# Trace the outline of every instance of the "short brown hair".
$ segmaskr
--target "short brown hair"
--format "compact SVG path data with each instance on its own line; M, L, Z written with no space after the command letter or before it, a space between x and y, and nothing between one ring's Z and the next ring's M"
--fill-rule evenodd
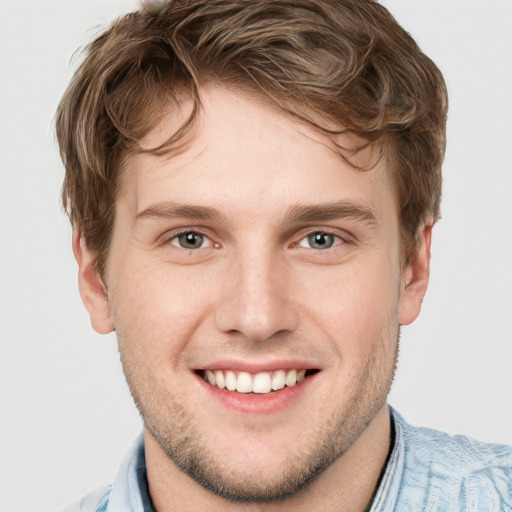
M166 107L179 90L193 97L195 107L189 119L168 142L149 151L159 154L176 150L200 112L199 88L204 84L215 84L244 89L271 103L276 109L309 122L328 135L334 134L326 126L338 125L342 132L356 135L378 148L391 169L398 202L404 261L413 258L417 229L428 214L438 219L441 191L441 167L444 156L447 103L446 87L440 71L384 7L372 0L173 0L161 15L150 15L142 11L128 14L117 20L87 47L85 57L73 78L59 105L56 118L56 133L66 171L62 193L63 204L73 224L79 228L101 271L107 255L114 221L116 195L120 185L123 158L142 150L139 142L161 119ZM319 126L318 119L325 121L325 126Z

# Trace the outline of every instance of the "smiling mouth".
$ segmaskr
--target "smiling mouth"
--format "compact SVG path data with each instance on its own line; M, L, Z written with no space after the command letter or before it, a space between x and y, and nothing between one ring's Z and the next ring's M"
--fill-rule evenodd
M252 374L244 371L222 370L202 370L197 372L204 380L213 386L233 392L247 394L251 393L258 394L267 394L275 392L287 387L292 387L303 381L310 376L318 372L320 370L292 369L281 369L270 371L264 371Z

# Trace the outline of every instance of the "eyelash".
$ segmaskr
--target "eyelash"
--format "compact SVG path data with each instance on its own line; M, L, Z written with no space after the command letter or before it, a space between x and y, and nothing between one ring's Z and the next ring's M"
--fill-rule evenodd
M346 243L346 240L340 236L334 233L330 232L326 230L315 230L309 232L298 241L294 246L303 247L307 247L302 243L307 240L309 244L307 248L319 250L319 251L326 250L337 247L341 243L342 244ZM313 237L329 237L331 240L331 244L327 247L320 248L320 247L315 248L310 245L315 242L312 241Z
M173 234L165 238L160 245L165 245L170 244L177 248L177 250L185 250L192 251L210 248L219 248L220 244L212 241L211 237L207 234L200 230L194 229L187 229ZM349 243L347 239L339 235L326 230L315 229L303 234L299 240L291 244L291 248L302 247L320 251L324 251L336 247L341 244ZM179 244L179 238L185 235L194 235L202 238L202 242L206 241L210 241L208 247L202 247L202 243L200 247L184 247ZM311 247L311 237L315 236L332 237L332 242L328 247L322 248L317 248ZM309 247L303 244L307 239L310 243Z
M177 232L175 232L165 237L159 245L173 245L178 250L192 251L202 249L213 247L220 247L220 244L213 242L210 236L202 231L197 229L187 229ZM203 243L201 243L201 247L194 248L194 247L189 248L180 246L179 243L179 238L185 235L194 235L203 239L202 242L209 241L209 247L202 247Z

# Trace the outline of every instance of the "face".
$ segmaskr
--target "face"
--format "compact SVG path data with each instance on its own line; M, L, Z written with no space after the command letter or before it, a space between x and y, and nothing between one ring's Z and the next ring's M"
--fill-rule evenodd
M81 254L81 290L95 328L102 333L116 329L123 368L131 391L144 420L147 433L166 457L207 489L230 499L270 500L296 493L338 460L348 450L385 403L393 377L399 326L416 316L419 305L409 296L415 269L400 269L400 246L397 207L387 171L382 163L367 172L355 171L333 151L330 142L310 127L279 115L244 95L216 88L203 93L204 110L194 140L184 153L167 159L145 154L130 158L116 206L116 220L102 290ZM143 142L149 146L163 141L178 128L175 120L168 118Z

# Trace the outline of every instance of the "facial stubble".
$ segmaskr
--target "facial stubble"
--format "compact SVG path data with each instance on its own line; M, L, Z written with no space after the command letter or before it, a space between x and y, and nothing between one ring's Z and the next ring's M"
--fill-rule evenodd
M279 476L265 481L265 475L255 478L233 470L211 452L200 432L200 426L195 418L191 417L186 408L170 390L164 389L163 403L167 404L165 410L172 411L172 417L163 418L149 410L152 398L146 395L144 390L160 389L154 375L141 375L138 368L121 355L123 368L130 391L147 429L173 463L183 472L204 488L216 495L233 502L277 502L296 495L306 489L336 461L340 458L361 434L385 403L393 381L398 357L399 335L398 330L393 358L386 358L381 351L385 349L385 343L381 340L379 350L372 352L363 371L346 393L352 397L348 404L332 411L308 437L317 441L295 449L294 458L281 465ZM144 387L140 385L140 378L146 380Z

